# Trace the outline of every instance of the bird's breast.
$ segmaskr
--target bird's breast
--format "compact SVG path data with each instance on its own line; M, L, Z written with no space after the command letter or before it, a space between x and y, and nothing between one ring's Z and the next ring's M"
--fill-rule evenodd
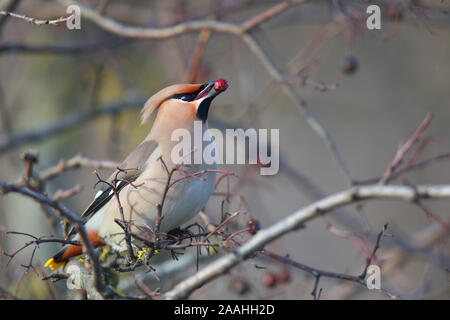
M154 229L158 214L158 205L162 206L163 218L160 225L160 231L167 232L184 224L194 217L205 206L213 191L216 180L216 174L217 166L216 162L177 166L169 159L161 161L167 157L162 148L158 148L146 163L146 168L134 183L123 188L119 195L125 218L132 221L132 225L140 226L131 230L138 233L142 231L142 226L147 228ZM123 232L118 225L114 223L114 219L121 219L121 214L116 201L110 201L107 220L102 225L101 236L106 236ZM123 237L114 236L116 240L108 242L115 247L124 245L118 240ZM210 141L204 145L215 149L214 141Z

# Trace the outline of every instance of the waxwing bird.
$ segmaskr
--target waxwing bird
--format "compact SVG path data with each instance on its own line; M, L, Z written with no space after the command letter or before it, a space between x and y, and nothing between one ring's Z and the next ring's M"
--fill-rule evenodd
M130 232L138 234L144 227L148 230L154 228L158 215L158 208L165 194L162 210L163 218L160 223L160 232L167 232L177 228L195 216L206 204L214 188L217 166L215 162L209 163L192 161L187 164L173 162L172 150L179 141L173 141L172 134L176 129L185 129L194 139L194 125L200 125L202 135L208 135L207 117L211 102L219 94L227 89L228 85L224 78L204 84L179 84L170 86L156 93L145 104L141 112L141 123L146 124L153 112L157 111L156 119L148 135L124 161L108 180L110 185L106 184L95 196L93 201L81 216L85 222L85 229L94 247L109 245L114 249L120 251L126 250L126 245L124 231L114 220L122 220L120 208L115 198L114 188L118 195L125 219L132 222ZM54 256L46 262L45 266L54 270L60 267L70 258L82 254L82 246L67 245ZM205 141L200 137L203 148L215 148L214 140ZM175 181L166 192L168 173L175 168L171 182ZM194 149L186 157L194 158L203 151ZM78 241L79 237L73 230L69 234L70 239ZM201 179L192 177L192 173L205 172ZM115 189L111 184L115 180Z

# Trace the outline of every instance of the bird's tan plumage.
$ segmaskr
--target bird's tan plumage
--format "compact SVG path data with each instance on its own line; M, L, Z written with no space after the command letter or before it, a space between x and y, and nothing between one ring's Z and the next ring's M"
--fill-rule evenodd
M199 89L203 85L199 84L177 84L165 88L161 90L148 99L141 111L141 124L146 123L156 109L168 98L173 95L178 93L193 92Z
M149 230L154 229L158 213L157 207L161 202L168 179L168 172L175 167L179 168L173 174L171 182L178 181L170 187L165 199L162 211L164 217L160 225L160 230L166 232L178 227L192 218L204 207L213 190L216 177L215 172L206 172L201 179L190 177L188 175L208 169L212 170L217 169L217 165L204 163L188 165L172 162L171 151L178 141L172 141L172 134L175 129L187 129L194 138L194 121L199 119L197 113L199 105L206 98L211 100L227 88L214 91L214 81L208 84L181 84L170 86L156 93L145 104L141 113L141 122L146 123L153 112L157 111L156 119L150 132L135 150L131 152L116 171L110 176L109 182L116 178L133 181L120 189L119 197L126 220L132 221L132 233L141 233L143 229ZM91 234L96 233L100 239L118 250L126 250L123 231L114 219L122 219L118 204L110 189L108 198L101 192L97 195L98 203L93 202L84 215L88 220L85 225L87 231ZM199 99L184 101L173 96L186 93L193 95L198 94ZM46 266L55 267L60 263L61 251L47 262ZM206 121L200 121L203 135L209 130ZM215 141L202 141L204 148ZM202 150L192 150L192 157ZM66 253L65 259L69 258Z

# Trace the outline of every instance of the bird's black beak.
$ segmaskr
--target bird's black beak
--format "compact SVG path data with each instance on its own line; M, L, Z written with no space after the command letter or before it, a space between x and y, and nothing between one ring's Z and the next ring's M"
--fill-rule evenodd
M219 80L212 81L203 85L203 87L197 95L193 101L198 100L206 97L207 98L211 98L211 100L222 92L226 90L228 88L228 84L226 80L222 79L217 79Z
M214 89L213 90L215 81L213 81L203 85L202 88L197 95L194 100L194 101L197 100L207 97L206 98L210 97L213 98L217 95Z
M203 85L203 87L197 95L194 101L198 100L202 100L197 107L197 117L203 121L206 121L208 114L209 109L211 102L215 97L228 88L228 84L226 80L222 79L217 79L219 80L212 81Z

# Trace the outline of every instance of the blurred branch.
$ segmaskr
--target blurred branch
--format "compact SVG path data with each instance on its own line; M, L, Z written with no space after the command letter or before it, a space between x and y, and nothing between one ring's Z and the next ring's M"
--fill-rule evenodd
M17 300L18 298L12 294L10 293L5 289L1 287L0 288L0 298L3 299L8 299Z
M10 184L0 181L0 194L14 193L18 193L37 201L38 203L52 207L61 217L66 219L73 224L81 239L80 239L90 259L94 273L94 281L95 287L104 297L111 297L115 295L110 288L103 283L102 276L102 268L98 260L97 254L86 232L84 225L83 220L74 213L58 202L51 199L46 195L30 188L28 186L17 184Z
M302 75L298 75L296 76L283 76L283 81L289 84L293 84L300 83L302 86L309 85L316 89L318 91L323 92L337 89L337 85L335 84L326 84L322 82L311 79L309 77Z
M72 15L66 17L62 17L55 19L40 19L34 18L24 15L2 10L1 12L0 10L0 16L11 17L17 18L25 21L31 24L40 25L58 25L62 23L66 22L74 16Z
M178 284L171 290L164 295L168 299L182 299L188 297L192 292L206 283L221 275L257 251L262 249L265 245L292 231L297 229L303 224L319 215L324 214L339 207L357 202L362 200L383 199L395 199L407 201L414 201L417 199L446 198L450 197L450 185L434 185L410 187L406 186L399 186L371 185L373 186L355 187L347 190L327 197L293 213L270 227L260 231L246 243L231 253L215 261L194 275Z
M71 188L63 190L64 189L58 189L54 194L52 198L55 201L61 201L59 200L70 198L74 196L82 191L82 185L78 184Z
M301 263L295 261L287 257L279 255L273 252L263 249L259 253L270 258L291 266L309 273L314 276L315 280L313 291L312 295L317 298L314 293L317 289L318 280L322 277L332 278L342 280L353 282L361 285L367 288L367 281L362 276L354 276L346 274L340 273L331 272L311 267ZM383 293L394 299L398 299L399 297L383 288L379 288Z
M3 137L0 141L0 154L5 152L11 149L16 148L26 143L40 141L65 131L79 127L80 124L86 123L101 116L111 114L115 114L124 110L135 108L140 108L145 103L146 99L136 99L132 100L124 101L101 108L97 108L93 110L73 113L60 119L49 125L26 132L12 134L12 135Z
M417 149L415 153L403 168L399 169L403 162L405 156L422 137L426 129L432 121L432 116L429 112L424 119L407 141L399 145L393 159L389 164L381 178L377 178L354 182L355 185L359 185L375 183L386 184L408 172L425 167L438 161L450 159L450 153L442 154L416 163L418 157L430 139L424 139Z
M279 82L284 93L292 100L299 111L306 119L311 128L319 135L332 153L341 170L345 176L350 186L353 184L353 179L349 170L342 157L332 136L322 124L315 117L311 112L306 104L306 102L299 97L293 87L284 81L283 80L283 76L274 65L268 56L254 39L253 37L246 33L242 38L249 48L257 57L275 81Z
M210 29L219 32L235 34L239 34L242 32L240 28L233 24L209 20L192 21L180 23L174 26L162 28L150 28L130 26L125 25L102 15L95 10L86 6L75 0L57 0L65 6L74 5L79 6L83 17L93 22L102 28L108 31L121 36L126 37L146 39L162 39L177 36L188 32L199 31L206 29Z
M389 178L386 181L386 183L398 178L403 175L410 172L415 170L424 168L432 164L442 161L446 160L450 160L450 153L447 153L432 157L416 163L412 165L409 165L406 167L396 171L396 172L391 174ZM382 178L372 178L370 179L358 181L355 181L355 185L366 185L375 183Z
M42 170L38 176L38 181L43 182L50 180L59 175L65 171L72 169L78 168L82 166L89 167L96 169L115 169L118 165L118 163L112 161L106 160L96 160L85 157L80 154L66 160L62 159L54 166L43 171Z
M33 54L79 54L96 53L100 50L107 49L113 49L123 45L129 44L134 42L133 39L112 37L111 39L99 40L95 42L85 42L77 44L65 45L55 45L51 44L45 45L35 45L20 43L6 43L0 44L0 54L14 53Z
M0 10L3 11L13 11L17 7L21 0L1 0L0 3ZM0 33L1 33L3 25L7 20L7 16L1 16L0 14Z
M374 259L377 249L378 250L382 236L386 235L385 231L387 227L387 224L383 226L382 231L378 235L372 252L368 258L367 263L361 275L357 276L350 275L341 273L331 272L311 267L301 263L295 261L290 259L288 255L282 256L271 251L265 249L255 252L257 253L282 263L296 268L311 274L314 278L314 287L312 293L314 300L318 299L317 290L319 281L321 277L333 278L357 283L367 288L367 282L365 279L367 271L370 265ZM391 298L398 299L399 297L384 288L379 288L382 292Z
M385 184L389 180L391 176L395 171L401 164L404 156L414 145L421 137L423 133L428 126L432 122L432 118L431 114L427 114L425 118L409 139L404 143L399 146L396 153L394 158L388 166L385 172L379 182L381 184Z
M422 209L425 214L426 214L427 218L430 218L437 222L440 225L450 234L450 226L444 220L434 213L420 201L416 201L416 205L421 209Z
M211 34L211 30L207 29L203 29L199 34L196 46L190 62L188 70L185 76L185 80L189 83L195 82L198 76L198 70L203 56L204 50L210 38Z
M79 2L74 0L57 0L65 6L76 5L80 7L83 17L93 22L102 28L110 32L126 37L152 39L161 39L178 36L185 33L207 29L218 32L224 33L228 33L236 35L241 35L249 31L269 19L282 12L290 6L296 4L304 2L306 0L293 0L283 1L270 9L244 22L240 25L210 20L203 20L183 22L170 27L154 28L150 28L127 26L107 17L103 16L95 10L83 5Z
M448 232L439 225L431 221L427 226L413 234L407 243L410 243L415 251L424 249L447 237L448 237ZM396 247L383 254L381 266L383 271L383 277L385 278L393 279L393 274L404 272L399 269L410 257L409 250L404 250L406 248ZM335 289L327 294L327 299L351 299L358 291L359 287L347 285L343 285L335 288Z
M304 0L300 0L284 1L239 24L233 24L209 20L191 21L164 28L148 28L128 26L111 19L103 16L91 8L81 5L78 1L70 0L58 0L65 5L76 5L80 6L83 16L107 31L126 37L152 39L162 39L177 36L184 33L195 31L201 31L205 29L217 32L233 34L240 37L249 48L256 56L264 67L276 82L280 83L284 93L293 101L301 113L307 120L312 129L321 137L332 152L334 157L351 186L353 183L353 179L331 135L312 114L304 101L299 98L293 88L286 82L283 76L274 65L269 57L249 33L253 29L266 21L283 12L292 5L304 2Z
M0 118L4 132L9 135L12 131L14 129L12 128L11 115L8 104L7 103L6 97L3 86L0 83Z

